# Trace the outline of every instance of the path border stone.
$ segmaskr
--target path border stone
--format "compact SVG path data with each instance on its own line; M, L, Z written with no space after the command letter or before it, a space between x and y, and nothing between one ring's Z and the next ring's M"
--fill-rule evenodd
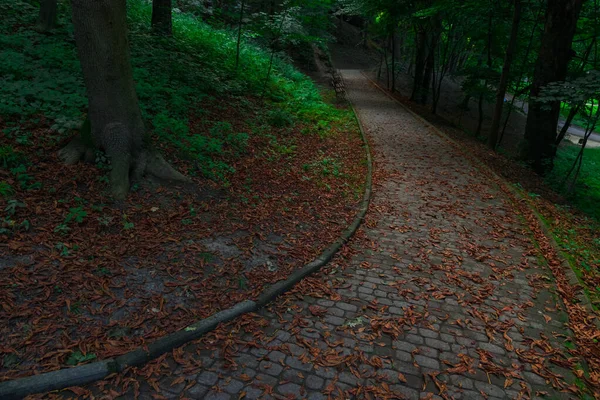
M104 379L111 374L120 372L129 367L142 365L172 350L200 337L213 330L220 324L231 321L244 314L256 311L290 290L299 282L306 277L318 271L328 263L345 243L349 241L362 223L368 210L371 199L373 166L369 143L360 119L353 105L348 100L358 125L366 154L367 164L367 173L364 189L364 194L357 213L353 221L342 233L339 238L316 259L290 274L287 279L277 282L263 290L255 301L247 300L238 303L230 308L218 312L183 329L163 337L143 347L138 348L117 357L88 364L6 381L0 383L0 400L11 400L22 399L28 395L59 390L75 386L80 386Z
M371 83L395 102L439 136L448 142L455 148L461 152L472 164L481 169L484 169L496 179L496 183L502 186L516 198L511 201L520 200L525 203L535 217L542 232L556 252L559 258L570 285L576 286L580 284L579 280L574 272L570 263L564 255L563 251L558 244L555 237L550 228L540 215L537 210L522 193L487 165L476 157L466 153L457 142L430 122L405 105L383 88L363 71L360 73ZM592 315L597 315L590 300L581 288L578 292L577 301L583 305ZM600 330L600 319L595 319L594 322Z

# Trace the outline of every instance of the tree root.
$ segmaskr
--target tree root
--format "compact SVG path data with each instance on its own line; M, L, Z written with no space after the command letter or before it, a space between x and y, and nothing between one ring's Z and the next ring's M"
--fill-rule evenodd
M165 181L190 182L191 180L179 172L168 163L158 152L145 149L135 158L128 154L108 155L110 159L112 167L109 177L112 195L117 199L125 199L129 191L131 182L141 181L144 176L151 176ZM95 153L93 148L85 145L78 135L73 140L58 152L58 157L67 164L72 165L76 164L82 160L88 162L93 163L95 159Z
M75 136L65 147L58 151L57 155L63 162L69 165L73 165L78 163L79 161L83 160L87 162L94 162L94 149L86 146L80 136Z

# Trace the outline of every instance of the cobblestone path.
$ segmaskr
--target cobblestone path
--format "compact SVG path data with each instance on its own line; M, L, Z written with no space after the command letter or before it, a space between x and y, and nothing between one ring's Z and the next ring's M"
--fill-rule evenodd
M567 372L549 362L551 358L559 359L564 338L566 317L557 306L549 271L539 265L533 245L507 199L457 150L367 82L357 70L345 70L344 75L349 97L357 110L374 146L376 165L389 171L375 186L369 221L344 253L323 272L302 282L294 292L286 295L256 315L246 316L209 336L143 368L100 384L106 394L127 391L123 398L130 398L138 385L142 398L269 399L273 398L304 399L394 399L447 398L464 399L571 398L557 390Z

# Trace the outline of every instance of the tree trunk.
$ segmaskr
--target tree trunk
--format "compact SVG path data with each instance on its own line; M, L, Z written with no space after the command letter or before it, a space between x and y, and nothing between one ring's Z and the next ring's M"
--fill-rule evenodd
M436 40L434 38L434 33L432 36L426 61L425 68L423 76L423 81L421 85L421 95L419 99L419 103L424 105L427 103L429 91L431 84L432 75L434 70L435 62L434 54L436 44Z
M395 26L392 27L391 36L391 41L392 51L391 55L392 61L392 66L391 71L392 73L391 86L392 84L391 91L393 93L395 92L396 80L396 51L395 30Z
M557 150L555 145L560 108L560 100L544 104L534 99L540 94L542 88L551 82L562 81L566 78L568 64L573 55L571 46L583 0L548 0L548 5L546 13L546 21L533 79L526 125L524 158L539 175L546 175L553 167L553 160Z
M88 98L91 144L86 143L80 138L76 138L66 147L59 152L59 156L68 163L75 163L88 153L90 144L104 151L111 160L112 168L110 175L110 183L113 195L117 198L124 198L129 191L130 179L139 179L146 173L165 179L186 180L157 154L149 151L144 144L145 130L135 90L127 37L126 12L126 0L72 0L72 13L75 38Z
M506 91L508 85L510 70L515 51L517 44L517 40L521 16L521 0L515 0L515 5L511 33L507 48L503 67L496 95L496 102L489 135L488 140L488 146L493 150L495 150L498 142L498 136L499 126L503 111Z
M562 141L565 137L572 122L574 118L578 112L580 108L580 104L571 107L567 118L556 140L555 145L558 146Z
M425 65L427 37L425 29L422 27L418 27L416 31L416 44L415 67L415 74L413 84L413 89L410 100L417 102L421 97L422 86L425 67Z
M156 33L168 36L172 36L172 11L171 0L153 0L152 5L152 15L151 24L152 28Z
M40 3L40 9L39 16L36 28L38 32L46 32L54 28L56 24L57 16L57 0L42 0Z
M241 45L242 28L244 15L245 1L246 0L242 0L241 2L239 18L239 22L237 39L236 54L236 59L235 68L237 72L239 65L239 64Z
M535 22L531 31L529 38L528 45L526 49L525 54L522 58L523 62L522 63L521 69L515 90L513 96L509 105L507 114L505 119L500 137L498 141L498 146L502 143L508 123L510 119L511 114L514 108L514 104L520 94L519 90L524 90L523 93L529 90L530 85L527 86L521 89L520 87L524 77L525 77L526 71L527 60L529 60L529 55L531 51L535 34L536 33L539 21L539 18L544 9L540 8L534 19Z
M487 90L488 86L488 78L486 73L486 77L484 80L482 92L480 94L478 100L478 124L475 135L477 137L479 137L481 133L484 118L483 111L483 103L484 97L483 90ZM487 61L488 73L492 68L492 58L491 54L492 38L492 31L493 15L493 9L490 13L488 20L488 30L486 50L487 52Z

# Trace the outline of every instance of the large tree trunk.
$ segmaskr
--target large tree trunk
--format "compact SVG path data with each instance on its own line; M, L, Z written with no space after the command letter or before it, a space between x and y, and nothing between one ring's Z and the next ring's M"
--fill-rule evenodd
M506 90L508 86L510 70L516 48L521 16L521 0L515 0L515 5L513 17L511 33L505 56L504 63L497 91L496 96L496 102L489 135L488 138L488 146L493 150L495 150L498 142L498 135L500 122L504 105Z
M39 32L46 32L54 28L56 24L57 16L57 0L42 0L40 3L40 10L39 14L38 21L36 28Z
M551 82L562 81L566 78L568 64L572 57L572 42L583 0L548 0L544 32L541 39L541 44L535 69L531 91L526 125L524 157L538 174L544 175L553 168L553 160L557 150L555 145L560 108L560 100L544 104L534 99L540 94L542 88Z
M72 0L72 14L77 48L87 92L89 105L90 139L86 141L84 136L76 139L58 153L68 163L75 163L88 153L90 145L104 151L111 160L112 168L110 175L110 182L113 195L118 198L124 198L129 191L130 178L137 179L148 173L160 178L182 180L186 179L171 167L158 154L148 151L144 144L145 130L135 90L127 37L126 14L126 0Z
M152 7L152 17L151 21L152 29L156 32L160 34L169 36L172 35L172 9L171 0L153 0Z

